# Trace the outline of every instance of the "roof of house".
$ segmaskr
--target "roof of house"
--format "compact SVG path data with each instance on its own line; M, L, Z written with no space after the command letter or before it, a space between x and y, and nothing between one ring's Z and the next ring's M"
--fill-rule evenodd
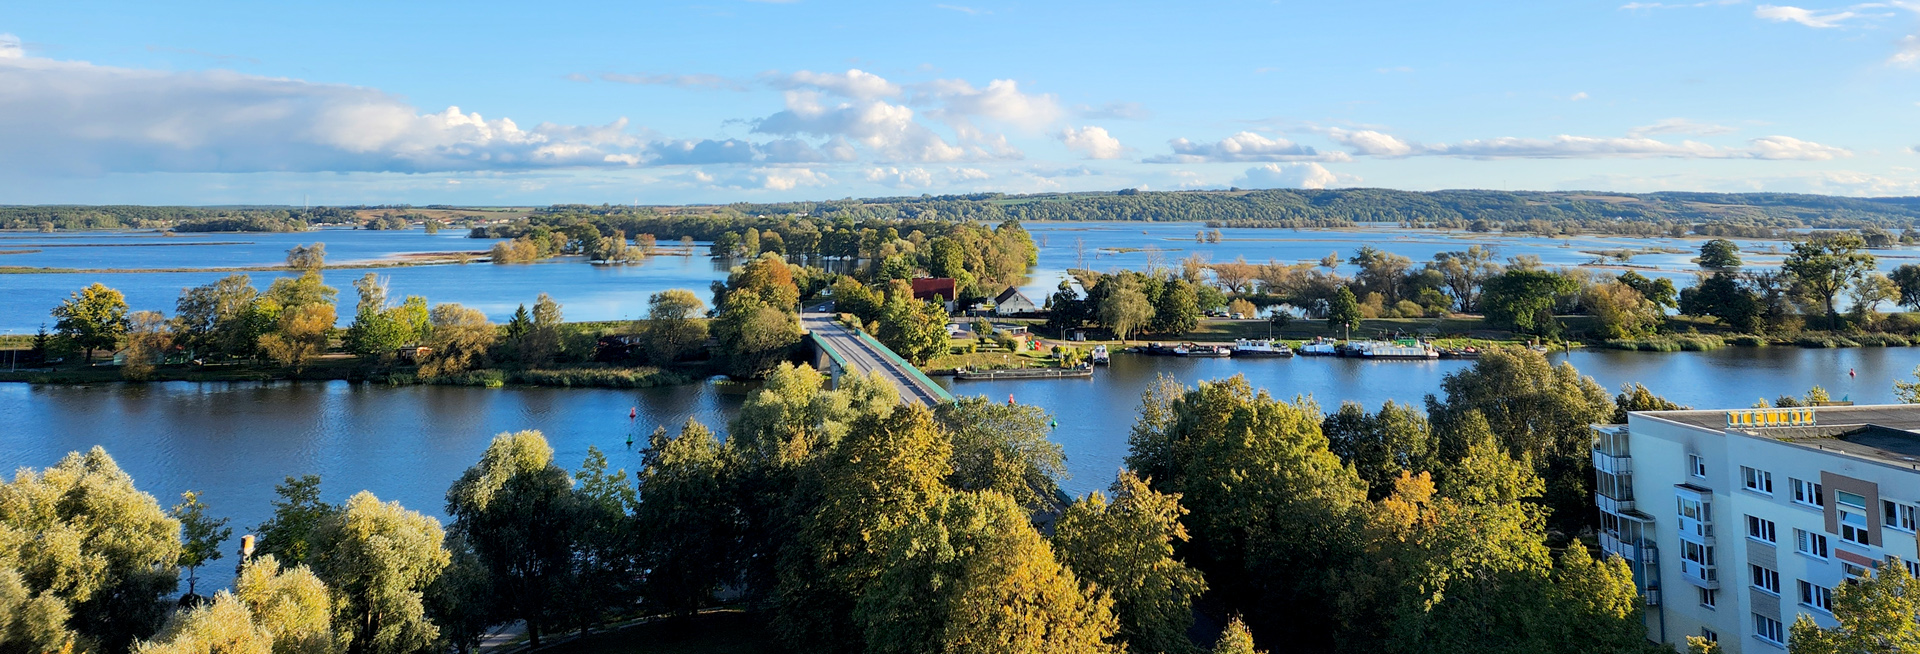
M1015 296L1027 301L1031 305L1031 300L1026 298L1017 287L1009 287L996 297L994 301L997 304L1003 304Z
M957 298L956 281L951 278L914 278L910 282L915 299L924 299L931 296L938 295L950 301Z

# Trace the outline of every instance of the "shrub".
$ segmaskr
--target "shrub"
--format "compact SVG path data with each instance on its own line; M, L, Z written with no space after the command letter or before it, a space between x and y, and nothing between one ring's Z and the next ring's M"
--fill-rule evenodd
M1727 344L1725 340L1717 336L1704 334L1683 334L1679 335L1659 335L1630 339L1612 339L1604 342L1607 348L1634 351L1666 352L1687 351L1709 351L1723 347Z
M1763 347L1769 345L1769 341L1764 337L1751 334L1739 334L1731 336L1725 338L1726 342L1731 345L1750 347Z
M687 381L684 376L652 367L617 368L613 367L588 367L563 369L532 369L516 373L513 379L515 383L544 386L618 388L645 388L683 383Z
M1897 334L1877 333L1869 333L1853 337L1860 345L1870 347L1903 347L1910 344L1908 338Z

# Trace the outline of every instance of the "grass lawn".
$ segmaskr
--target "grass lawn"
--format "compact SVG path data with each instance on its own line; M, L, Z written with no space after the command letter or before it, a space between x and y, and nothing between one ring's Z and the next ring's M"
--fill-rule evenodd
M599 634L543 649L543 654L767 654L784 651L776 645L766 624L767 616L727 610L701 614L682 621L666 620L644 624L614 632Z

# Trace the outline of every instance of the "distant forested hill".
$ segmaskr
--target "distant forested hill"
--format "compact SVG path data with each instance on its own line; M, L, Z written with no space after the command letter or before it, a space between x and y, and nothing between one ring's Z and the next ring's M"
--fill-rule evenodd
M1782 193L1647 193L1453 190L1422 192L1381 189L1275 190L1137 192L1133 191L1020 195L994 193L782 203L638 207L607 205L556 205L532 212L535 217L587 216L713 220L797 216L858 222L870 219L1020 221L1138 220L1203 222L1218 227L1340 227L1362 222L1393 222L1418 227L1515 231L1539 233L1698 234L1765 237L1791 228L1909 228L1920 222L1920 197L1858 198ZM300 225L359 221L386 209L352 208L79 206L0 206L0 229L33 229L48 225L61 229L140 228L298 229ZM446 207L444 219L483 217L457 215L461 209ZM485 219L525 214L486 214Z

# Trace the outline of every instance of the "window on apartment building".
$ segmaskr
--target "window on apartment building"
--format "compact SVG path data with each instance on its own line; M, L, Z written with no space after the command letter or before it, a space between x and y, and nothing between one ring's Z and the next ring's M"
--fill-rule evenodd
M1699 602L1701 606L1711 609L1717 607L1717 590L1711 589L1699 588Z
M1747 533L1750 538L1772 544L1777 544L1776 524L1772 521L1749 515L1746 517Z
M1750 573L1752 586L1776 595L1780 592L1778 572L1758 565L1750 565Z
M1915 515L1916 506L1899 503L1889 500L1883 500L1883 523L1886 527L1912 532L1916 530Z
M1743 485L1746 489L1771 495L1773 491L1773 481L1770 472L1742 466Z
M1707 477L1706 465L1703 458L1696 454L1688 454L1688 465L1691 476L1703 478Z
M1842 564L1843 574L1850 578L1862 578L1866 577L1868 572L1866 568L1852 563L1844 562Z
M1908 560L1903 562L1907 569L1910 575L1920 579L1920 561L1914 561Z
M1701 637L1711 643L1718 643L1718 634L1710 629L1703 627L1701 630Z
M1779 620L1757 613L1753 615L1755 636L1772 644L1779 645L1784 645L1784 632L1782 624Z
M1840 526L1840 535L1843 540L1862 545L1870 545L1869 526L1866 511L1866 499L1860 495L1844 491L1837 491L1835 496Z
M1829 554L1828 541L1825 535L1795 528L1796 552L1823 559L1828 558Z
M1833 589L1819 586L1801 579L1798 583L1801 604L1828 613L1832 613Z
M1825 507L1821 484L1797 479L1790 478L1790 484L1792 488L1794 502L1810 506Z

